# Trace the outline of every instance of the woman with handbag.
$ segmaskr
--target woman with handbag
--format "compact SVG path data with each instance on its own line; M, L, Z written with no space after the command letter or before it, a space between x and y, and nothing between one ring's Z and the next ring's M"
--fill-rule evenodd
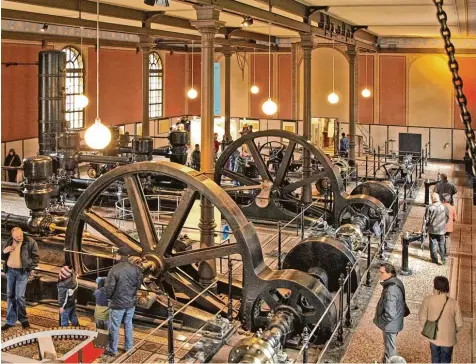
M449 282L447 278L442 276L438 276L434 278L434 289L433 294L424 298L419 313L419 321L420 325L423 329L422 333L430 342L430 346L432 363L450 363L452 359L453 347L456 343L456 335L463 325L461 310L458 302L449 297Z

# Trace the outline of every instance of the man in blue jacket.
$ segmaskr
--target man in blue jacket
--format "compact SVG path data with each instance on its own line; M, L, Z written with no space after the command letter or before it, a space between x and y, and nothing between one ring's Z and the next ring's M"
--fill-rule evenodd
M405 290L402 282L396 276L396 271L392 264L386 263L380 264L379 274L383 288L381 296L377 305L374 322L383 332L384 346L384 357L383 362L388 363L390 358L397 355L396 342L398 333L403 330L404 318L409 312L405 302Z
M348 156L349 143L349 139L347 138L345 133L342 133L342 137L340 141L339 148L340 155L347 158Z

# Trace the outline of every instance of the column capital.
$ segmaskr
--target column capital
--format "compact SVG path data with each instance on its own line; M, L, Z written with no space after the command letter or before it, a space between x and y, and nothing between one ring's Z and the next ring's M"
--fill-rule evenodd
M350 59L354 60L357 55L357 50L355 45L348 45L347 48L347 52L346 52Z
M153 48L154 48L156 44L154 42L153 37L151 37L148 35L140 35L139 38L140 42L139 44L140 48L144 51L149 51Z
M220 49L220 53L222 53L223 54L225 58L231 58L233 51L231 47L227 45L225 45Z
M303 50L313 49L314 43L314 38L312 33L300 33L300 36L301 40L300 45Z
M197 14L197 20L191 20L190 22L192 26L196 27L199 32L203 35L208 34L216 34L219 28L224 26L225 22L219 21L220 8L212 5L205 5L201 6L197 4L194 8Z

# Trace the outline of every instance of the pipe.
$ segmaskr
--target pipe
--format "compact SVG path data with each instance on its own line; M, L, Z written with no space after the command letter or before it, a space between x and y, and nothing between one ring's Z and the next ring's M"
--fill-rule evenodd
M105 156L100 155L76 154L76 160L79 162L84 162L100 164L126 164L130 163L130 158L128 157Z
M38 119L39 155L48 155L55 154L57 150L57 139L61 133L65 130L66 122L64 110L66 109L65 84L66 54L59 50L47 50L39 52L38 75Z
M27 231L29 230L29 221L30 217L29 216L25 216L7 213L3 211L1 213L1 218L2 230L9 230L13 228L14 227L20 227L22 230Z
M21 184L20 184L13 182L6 182L2 181L1 186L1 190L2 192L13 193L21 194L22 192Z

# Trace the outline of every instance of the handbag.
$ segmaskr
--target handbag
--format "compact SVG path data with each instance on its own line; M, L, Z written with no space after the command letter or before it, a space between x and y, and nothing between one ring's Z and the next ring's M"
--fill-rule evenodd
M427 319L423 328L422 335L431 340L435 340L437 336L438 326L439 319L440 319L445 307L447 302L448 302L448 297L447 297L444 305L436 321L431 321Z

